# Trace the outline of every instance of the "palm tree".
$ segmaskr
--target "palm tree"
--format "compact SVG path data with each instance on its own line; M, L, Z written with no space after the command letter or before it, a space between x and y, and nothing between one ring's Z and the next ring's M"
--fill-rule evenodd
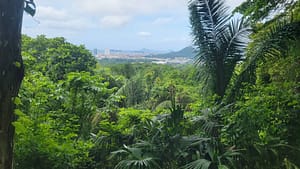
M223 0L190 0L189 4L190 16L190 20L192 28L192 32L194 39L194 44L198 52L195 63L200 66L204 73L202 78L207 86L211 87L210 90L214 96L215 93L221 100L224 97L226 88L229 83L234 71L236 64L243 59L244 51L248 41L249 27L245 24L244 20L233 19L228 13Z

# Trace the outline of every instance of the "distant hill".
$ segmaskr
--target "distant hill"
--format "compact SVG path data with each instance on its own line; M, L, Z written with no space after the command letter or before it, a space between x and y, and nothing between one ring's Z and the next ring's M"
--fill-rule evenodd
M166 53L162 54L158 54L149 56L150 57L165 58L169 58L182 57L189 58L193 59L196 55L196 53L194 51L193 47L189 46L187 47L186 47L179 51Z

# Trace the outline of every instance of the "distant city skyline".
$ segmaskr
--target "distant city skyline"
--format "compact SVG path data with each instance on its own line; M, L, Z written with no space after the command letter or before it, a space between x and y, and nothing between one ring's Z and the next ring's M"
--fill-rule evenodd
M130 0L126 1L120 0L86 0L82 1L78 0L35 0L37 7L37 12L34 18L24 14L23 33L34 37L37 35L43 34L49 37L65 37L68 41L72 43L85 45L89 50L100 49L140 50L144 48L155 50L179 50L187 46L191 45L191 33L189 21L189 13L187 7L188 0ZM226 2L232 9L240 4L244 0L227 0Z
M142 49L137 50L125 49L127 50L117 49L106 48L104 49L95 48L93 49L89 49L92 54L95 55L99 54L110 55L112 53L117 54L115 53L130 54L138 54L142 55L155 54L161 54L171 52L175 50L153 50L144 48Z
M120 61L133 62L137 62L141 63L150 62L158 64L183 64L192 63L192 61L194 57L193 49L191 47L187 47L179 51L165 53L161 52L161 53L155 51L145 50L136 51L134 50L125 50L107 49L109 48L102 50L96 49L90 50L93 55L94 55L96 59L101 60L108 60L116 62Z

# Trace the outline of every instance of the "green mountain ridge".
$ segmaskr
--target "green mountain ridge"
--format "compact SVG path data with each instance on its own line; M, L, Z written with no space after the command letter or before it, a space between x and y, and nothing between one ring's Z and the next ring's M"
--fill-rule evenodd
M196 55L195 49L191 46L187 46L189 47L186 47L180 50L175 52L171 52L167 53L154 55L148 56L149 57L166 58L170 58L181 57L190 58L194 58Z

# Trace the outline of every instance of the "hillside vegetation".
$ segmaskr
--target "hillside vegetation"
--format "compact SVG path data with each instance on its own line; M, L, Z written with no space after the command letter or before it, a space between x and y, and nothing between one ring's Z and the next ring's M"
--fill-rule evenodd
M197 53L194 65L159 65L148 63L102 64L96 60L84 46L79 46L69 43L63 38L48 38L42 35L35 38L23 35L22 40L22 54L25 66L25 76L18 96L14 101L17 106L15 113L19 117L14 123L16 130L14 148L14 169L177 169L299 169L300 165L300 30L299 0L290 2L275 0L278 5L267 6L274 3L259 3L249 0L236 9L246 17L242 20L230 20L230 14L225 15L222 1L214 0L194 0L189 3L194 44ZM278 15L272 14L272 10L284 7ZM208 10L212 16L207 15Z

